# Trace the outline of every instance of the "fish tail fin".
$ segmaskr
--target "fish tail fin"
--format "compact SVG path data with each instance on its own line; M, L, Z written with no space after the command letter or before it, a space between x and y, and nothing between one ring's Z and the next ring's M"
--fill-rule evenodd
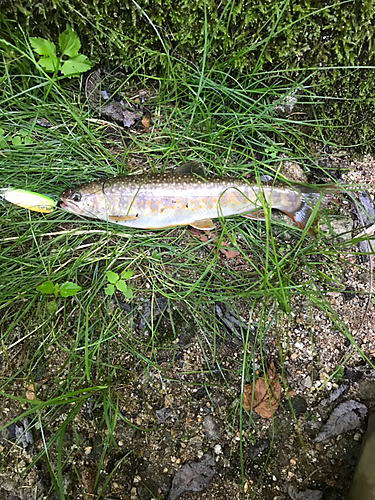
M291 218L300 229L304 230L313 214L313 216L308 233L312 236L316 235L315 227L316 227L318 211L322 208L326 207L334 195L339 193L340 190L335 184L317 188L315 187L310 187L299 185L294 187L301 195L301 201L300 205L296 211L290 212L282 210L285 214Z

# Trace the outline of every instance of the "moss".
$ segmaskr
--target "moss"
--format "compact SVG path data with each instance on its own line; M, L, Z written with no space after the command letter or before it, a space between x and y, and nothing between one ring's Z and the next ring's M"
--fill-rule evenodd
M38 2L23 0L22 5L15 3L6 6L5 15L17 21L25 30L28 35L48 37L56 42L60 32L64 30L67 22L73 26L83 42L82 52L94 62L114 67L119 66L129 71L142 69L146 74L159 73L168 67L167 53L199 65L202 59L202 54L206 51L208 68L219 65L233 75L262 69L268 71L278 68L329 68L333 66L368 66L374 63L375 48L372 28L375 12L375 0L352 0L340 3L305 0L281 3L277 0L222 0L138 0L140 8L132 0L95 0L86 3L81 0L42 0ZM314 78L322 93L333 97L358 99L354 107L359 114L366 107L366 123L371 123L370 106L364 104L375 82L374 71L370 69L362 72L347 69L339 71L318 71ZM345 125L346 108L338 112L338 124ZM337 111L333 103L326 108L330 111ZM348 109L353 108L353 100Z

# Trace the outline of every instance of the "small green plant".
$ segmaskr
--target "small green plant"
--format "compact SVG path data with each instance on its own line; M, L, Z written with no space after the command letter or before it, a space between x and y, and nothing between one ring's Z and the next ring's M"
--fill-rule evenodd
M52 72L56 75L60 71L64 76L68 77L77 76L87 71L91 68L91 64L87 57L78 53L81 46L81 43L78 36L69 25L67 28L59 37L59 42L60 56L57 55L56 46L47 39L35 37L30 37L29 41L34 51L41 56L38 62L43 69L47 72Z
M133 299L133 292L131 288L126 284L124 280L128 280L133 276L133 272L130 270L123 270L120 276L116 273L111 271L107 271L106 275L109 282L104 290L106 294L110 296L114 294L115 290L116 289L123 293L126 298Z
M47 296L54 295L56 298L59 294L62 297L67 297L76 295L82 288L78 285L70 281L65 282L61 285L55 284L51 281L44 281L42 284L36 287L36 290L42 294ZM55 299L51 301L47 302L47 309L50 314L53 314L57 309L57 304Z
M13 145L14 146L18 146L24 144L24 145L28 145L33 144L34 141L30 138L30 133L26 130L19 130L19 132L15 135L13 137L5 136L5 132L4 129L0 128L0 147L5 147Z
M342 379L344 375L345 369L344 371L344 366L341 365L336 368L334 373L333 375L333 379L337 381L343 380Z

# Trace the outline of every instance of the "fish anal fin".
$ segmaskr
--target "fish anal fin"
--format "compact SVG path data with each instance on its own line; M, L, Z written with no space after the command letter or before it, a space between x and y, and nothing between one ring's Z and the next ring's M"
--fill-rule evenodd
M204 171L200 163L195 161L190 161L188 162L183 164L179 166L175 169L175 172L179 174L183 174L190 175L195 174L204 177Z
M203 219L201 220L200 220L189 223L189 225L197 229L204 230L211 230L215 229L215 226L212 220L210 219Z
M243 217L255 220L264 220L267 218L263 209L258 209L256 210L246 214L241 214Z
M137 216L133 215L126 215L120 216L114 215L110 215L108 216L111 221L118 222L122 221L133 220L137 219Z
M334 195L336 195L339 191L338 186L332 184L320 187L312 187L300 185L296 186L301 195L301 203L297 210L292 212L284 210L279 206L280 210L293 220L296 225L301 229L304 230L309 221L309 220L312 215L317 204L319 204L318 209L325 208ZM311 222L310 228L308 229L308 233L312 236L316 236L315 225L316 227L316 217Z
M284 214L291 218L296 225L302 230L304 230L307 224L312 213L312 209L307 203L303 203L300 208L300 209L293 213L287 211L281 210ZM316 220L312 220L312 224L308 230L308 234L312 236L316 236L316 232L313 226L316 225Z

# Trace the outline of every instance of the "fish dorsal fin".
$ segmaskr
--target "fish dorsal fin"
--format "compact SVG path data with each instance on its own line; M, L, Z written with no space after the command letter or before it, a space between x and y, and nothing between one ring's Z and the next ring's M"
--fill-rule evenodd
M190 161L188 162L183 164L179 166L175 169L175 172L179 174L192 175L194 174L200 176L204 177L204 172L203 168L199 162L194 161Z

